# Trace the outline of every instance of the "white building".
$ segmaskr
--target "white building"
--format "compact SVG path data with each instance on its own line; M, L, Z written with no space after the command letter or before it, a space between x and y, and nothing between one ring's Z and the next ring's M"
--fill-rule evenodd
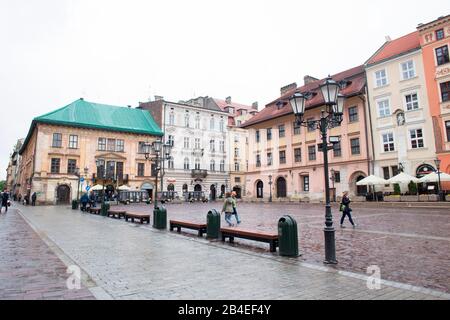
M228 143L228 131L227 127L228 115L219 108L206 103L207 98L199 98L186 102L168 102L161 97L155 97L155 101L140 104L139 108L148 110L165 133L163 141L173 143L172 160L166 161L162 167L163 180L157 186L165 191L176 191L181 198L187 192L202 191L208 199L213 200L222 195L230 178L229 174Z

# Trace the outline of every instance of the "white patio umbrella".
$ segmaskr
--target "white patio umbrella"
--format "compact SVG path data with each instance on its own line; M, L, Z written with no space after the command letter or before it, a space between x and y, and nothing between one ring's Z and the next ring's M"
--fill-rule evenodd
M450 175L446 173L442 172L438 175L438 173L437 172L433 172L427 175L426 175L420 179L419 178L419 182L424 183L435 183L439 182L439 175L440 175L440 181L443 182L449 182L450 180Z
M373 188L373 194L375 194L376 190L375 191L375 186L380 185L384 185L389 184L388 181L382 178L372 175L369 176L361 180L356 183L357 186L372 186ZM376 198L377 200L378 202L378 198Z
M128 191L132 189L128 186L124 185L123 185L119 187L118 186L118 190L123 191Z
M372 175L369 176L357 182L356 185L361 186L368 186L385 185L390 183L386 180L382 178Z
M98 191L103 190L103 186L101 185L97 185L93 186L90 190L91 191Z
M401 172L401 173L389 179L388 182L391 184L409 184L411 181L415 183L419 183L420 182L419 179L413 176L407 174L403 172Z

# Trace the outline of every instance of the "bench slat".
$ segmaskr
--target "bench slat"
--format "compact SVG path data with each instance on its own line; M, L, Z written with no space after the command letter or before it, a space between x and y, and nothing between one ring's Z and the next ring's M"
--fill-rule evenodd
M277 240L278 238L278 234L274 234L263 232L256 231L252 231L237 229L221 228L220 231L224 234L225 234L238 237L241 236L245 236L264 239L273 240Z

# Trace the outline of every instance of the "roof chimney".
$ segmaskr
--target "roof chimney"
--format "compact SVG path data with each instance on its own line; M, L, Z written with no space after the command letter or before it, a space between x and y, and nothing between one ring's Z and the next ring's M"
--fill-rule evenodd
M390 36L389 35L385 36L385 38L386 42L390 42L392 40Z
M252 109L257 110L258 110L258 102L253 102L252 105Z
M232 96L228 96L225 101L226 101L227 104L231 104L231 100L232 102L231 97Z
M84 101L84 98L82 97L81 96L80 100Z
M128 108L131 108L131 105L128 105Z
M155 101L165 100L164 99L164 97L163 96L155 95L154 97Z
M289 91L297 88L297 84L295 83L296 82L292 83L281 88L280 91L281 95L283 95L287 92Z
M316 78L308 75L305 75L304 78L304 85L306 85L313 82L320 80Z

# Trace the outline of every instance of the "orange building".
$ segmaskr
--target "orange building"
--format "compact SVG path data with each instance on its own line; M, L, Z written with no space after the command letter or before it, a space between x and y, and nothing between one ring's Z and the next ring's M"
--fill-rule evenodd
M430 111L433 123L437 156L441 161L441 171L450 173L450 59L449 55L450 41L450 14L436 20L425 24L421 24L417 27L420 37L420 43L422 48L426 82Z

